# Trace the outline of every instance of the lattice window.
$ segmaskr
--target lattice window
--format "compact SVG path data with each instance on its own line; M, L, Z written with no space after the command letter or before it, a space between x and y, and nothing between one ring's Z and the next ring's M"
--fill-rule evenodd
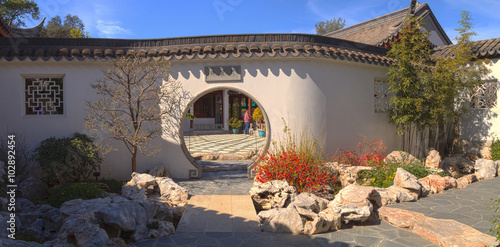
M389 89L389 84L387 80L378 79L374 79L374 99L375 111L378 112L385 112L389 110L390 108L390 99L391 95Z
M63 89L63 78L25 78L25 103L26 115L61 115L65 113L63 108L64 104Z
M498 84L497 80L487 80L489 81L484 81L484 83L476 89L476 92L473 98L472 103L472 108L481 109L486 109L495 107L497 103L497 96Z

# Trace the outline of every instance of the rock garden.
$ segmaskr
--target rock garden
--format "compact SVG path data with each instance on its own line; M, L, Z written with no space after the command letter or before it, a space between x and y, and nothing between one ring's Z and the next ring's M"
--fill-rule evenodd
M28 152L24 144L18 140L17 178L18 184L15 201L9 200L9 196L0 199L0 226L4 229L10 228L9 221L15 221L15 227L12 231L15 240L8 236L9 231L0 231L0 246L120 246L150 238L160 238L173 234L188 201L188 191L174 182L168 175L167 168L159 165L147 173L131 173L131 180L125 183L117 180L93 178L101 160L91 138L77 133L72 138L48 138L32 154ZM6 188L6 176L2 173L2 188ZM12 212L15 212L15 219L11 219Z
M304 149L295 145L283 146L261 157L262 163L256 167L256 178L250 193L258 214L261 230L268 232L284 232L296 234L315 234L338 230L350 224L368 224L384 219L393 225L392 219L386 219L384 214L379 214L379 210L384 206L405 202L414 202L431 194L443 193L447 190L464 188L476 181L494 178L500 174L500 161L479 158L480 154L470 155L459 155L442 158L436 150L430 150L426 158L419 160L407 153L400 151L395 151L386 156L384 152L386 148L379 139L370 141L365 140L359 146L361 151L343 151L329 162L313 149ZM500 235L497 226L491 228L491 233ZM498 215L496 222L493 218L491 223L498 223ZM389 214L390 210L384 210L385 214ZM314 147L314 143L308 144ZM469 157L475 157L474 161Z
M255 167L255 177L253 186L249 192L257 212L261 230L265 232L277 232L312 235L332 231L338 231L348 224L364 224L383 219L382 207L398 203L416 201L431 194L444 193L449 189L459 189L479 180L494 178L500 174L500 161L480 158L478 154L473 160L468 155L441 158L437 151L431 150L425 159L419 160L405 152L395 151L386 156L385 147L380 140L363 141L370 148L362 148L358 151L348 150L328 159L323 156L315 143L293 143L259 156L260 161ZM188 191L168 177L168 167L159 165L146 173L132 173L129 182L92 178L101 159L94 152L92 140L76 133L73 138L51 139L35 151L34 159L17 160L27 169L24 173L20 169L18 193L15 203L16 240L9 239L7 231L1 231L0 240L1 246L121 246L150 238L161 238L174 234L188 200ZM58 156L48 156L44 153L57 148L59 144L75 148L71 154L79 154L79 159L70 159L73 163L54 163ZM8 197L0 199L0 227L9 229L10 209ZM48 163L53 165L37 167L34 163ZM87 152L79 152L83 144ZM39 177L25 174L44 174ZM74 171L86 167L78 174Z

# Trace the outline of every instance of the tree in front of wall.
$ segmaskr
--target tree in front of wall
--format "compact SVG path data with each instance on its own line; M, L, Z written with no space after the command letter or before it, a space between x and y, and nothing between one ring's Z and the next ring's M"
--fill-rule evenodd
M472 54L470 43L470 37L474 34L471 30L472 26L468 12L462 12L461 28L459 29L460 37L456 38L457 43L452 49L454 56L434 58L430 54L432 45L428 39L428 33L422 30L422 23L414 17L408 19L401 32L401 38L392 44L388 55L396 59L389 69L389 89L394 95L391 100L390 122L396 125L399 129L398 134L403 136L402 149L414 153L425 150L424 142L425 136L429 132L429 146L445 154L451 152L451 146L448 142L451 133L447 129L446 125L450 123L457 129L459 118L465 112L466 106L470 104L474 91L481 82L481 77L489 72L486 66L488 61L476 59ZM418 140L411 140L416 136Z
M158 146L152 146L151 141L162 134L162 128L175 120L175 115L180 103L180 83L169 79L170 66L168 61L161 59L155 60L135 54L115 58L109 67L104 69L103 78L91 85L102 98L92 102L87 102L87 109L86 127L91 130L104 133L109 138L123 142L131 156L132 173L137 171L137 155L141 153L147 156L154 156L159 150Z

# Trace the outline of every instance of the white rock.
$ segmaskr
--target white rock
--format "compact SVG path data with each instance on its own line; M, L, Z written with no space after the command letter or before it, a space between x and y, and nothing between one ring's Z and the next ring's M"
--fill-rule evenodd
M475 173L478 179L482 180L483 179L488 179L496 177L498 169L498 164L491 160L482 159L478 159L475 163L474 167L476 171Z

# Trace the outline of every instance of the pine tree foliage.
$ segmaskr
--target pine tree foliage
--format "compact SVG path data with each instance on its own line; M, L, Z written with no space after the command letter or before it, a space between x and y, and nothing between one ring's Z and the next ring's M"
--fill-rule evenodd
M340 18L334 18L326 21L322 21L315 24L316 34L319 35L323 35L327 33L331 32L344 28L345 24L345 20L339 17Z

